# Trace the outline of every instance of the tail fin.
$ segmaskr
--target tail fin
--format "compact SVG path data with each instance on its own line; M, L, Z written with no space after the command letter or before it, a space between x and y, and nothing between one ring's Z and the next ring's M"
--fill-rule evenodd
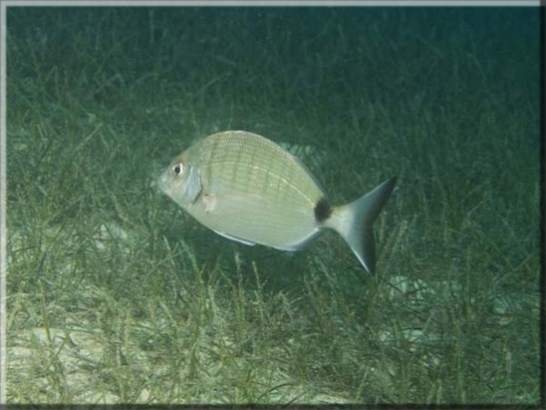
M350 247L366 270L373 274L375 271L375 243L372 225L389 198L395 185L396 178L391 178L380 185L362 197L348 204L334 208L333 214L325 223L325 225L339 232Z

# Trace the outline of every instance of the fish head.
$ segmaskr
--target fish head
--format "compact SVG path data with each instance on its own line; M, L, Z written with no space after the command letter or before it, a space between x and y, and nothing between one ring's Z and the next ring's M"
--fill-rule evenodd
M183 152L173 160L166 170L160 176L158 182L160 189L183 208L187 207L194 203L201 193L202 187L201 174L197 165L192 163L188 158L187 152Z

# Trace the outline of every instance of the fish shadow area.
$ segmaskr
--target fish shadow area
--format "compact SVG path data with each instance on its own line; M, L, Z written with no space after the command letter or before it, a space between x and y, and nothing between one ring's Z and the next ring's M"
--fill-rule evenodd
M183 238L172 228L163 234L171 249L176 250L173 254L172 259L178 279L183 282L194 281L197 274L203 282L219 286L230 286L237 284L249 292L259 291L272 296L279 292L301 294L309 291L310 285L320 288L326 292L334 291L340 297L355 301L362 308L368 292L373 291L379 281L377 275L372 275L365 271L353 254L346 249L345 243L334 235L325 235L318 239L310 248L296 252L283 251L259 245L249 246L232 241L205 230L197 224L188 228Z

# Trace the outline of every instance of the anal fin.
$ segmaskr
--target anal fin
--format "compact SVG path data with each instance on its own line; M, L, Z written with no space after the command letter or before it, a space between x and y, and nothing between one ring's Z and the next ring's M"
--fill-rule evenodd
M217 234L222 236L228 239L242 243L246 245L252 246L256 245L256 243L242 239L232 235L219 231L214 230Z

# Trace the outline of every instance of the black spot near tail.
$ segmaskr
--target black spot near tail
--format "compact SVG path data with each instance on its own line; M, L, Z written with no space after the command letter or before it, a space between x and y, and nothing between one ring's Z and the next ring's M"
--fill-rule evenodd
M315 218L318 223L322 223L330 217L332 213L332 208L326 198L321 198L317 203L314 208L314 210Z

